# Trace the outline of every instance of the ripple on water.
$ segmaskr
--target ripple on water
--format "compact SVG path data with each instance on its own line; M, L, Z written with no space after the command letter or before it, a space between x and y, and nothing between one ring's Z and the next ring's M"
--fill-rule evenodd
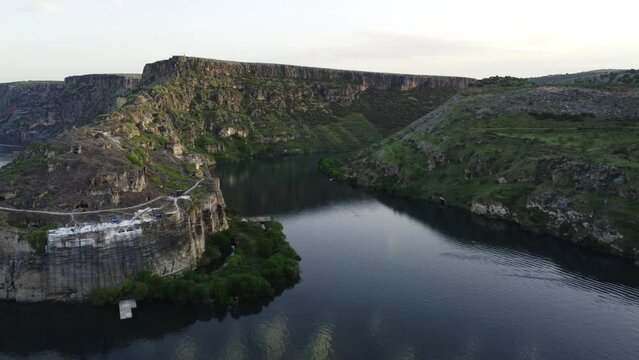
M177 342L174 353L173 359L180 360L192 360L199 359L200 355L198 349L198 345L194 339L188 334L181 333Z
M317 328L309 338L304 358L307 359L326 360L335 358L335 353L333 347L333 326L329 324L322 324Z
M262 355L261 357L269 360L274 359L282 359L285 355L290 342L288 326L288 319L285 314L277 314L271 319L261 322L257 327L255 331L255 337L258 348L261 350Z

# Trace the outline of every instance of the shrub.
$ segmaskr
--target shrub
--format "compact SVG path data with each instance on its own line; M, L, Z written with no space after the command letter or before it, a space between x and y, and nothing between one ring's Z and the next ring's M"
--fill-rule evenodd
M116 304L120 301L121 297L121 290L117 288L103 288L99 289L94 289L91 293L90 297L93 304L97 306L112 305Z

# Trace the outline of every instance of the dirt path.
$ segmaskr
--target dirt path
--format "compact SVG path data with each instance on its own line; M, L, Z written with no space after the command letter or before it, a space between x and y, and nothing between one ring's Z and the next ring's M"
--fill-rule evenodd
M135 209L146 206L153 203L163 199L167 200L171 198L170 196L159 196L151 200L132 206L120 208L116 208L99 210L86 211L78 212L61 212L38 210L17 209L4 207L0 207L0 211L4 211L20 213L43 214L47 215L62 216L66 216L85 215L105 213L112 212L116 212ZM184 192L185 195L189 193L197 187L205 179L200 179L190 188ZM174 203L177 208L177 198L174 198Z

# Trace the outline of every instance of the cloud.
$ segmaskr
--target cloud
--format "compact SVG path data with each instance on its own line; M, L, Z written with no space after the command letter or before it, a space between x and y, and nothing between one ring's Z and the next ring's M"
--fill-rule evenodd
M52 13L60 13L63 11L65 0L31 0L31 5L29 10L37 12Z
M299 45L294 49L285 49L269 60L276 62L298 63L314 66L346 68L356 68L362 70L378 71L430 73L433 69L432 64L444 64L462 59L476 59L481 58L492 49L492 45L478 41L454 40L429 36L424 36L386 32L365 31L338 38L323 38L320 45L313 41Z
M383 32L360 32L338 45L321 48L314 48L310 52L303 48L304 56L311 56L316 59L333 59L337 56L342 58L359 59L379 59L383 58L402 59L423 59L459 55L482 51L488 45L476 42L457 40L450 40L434 37L398 34Z

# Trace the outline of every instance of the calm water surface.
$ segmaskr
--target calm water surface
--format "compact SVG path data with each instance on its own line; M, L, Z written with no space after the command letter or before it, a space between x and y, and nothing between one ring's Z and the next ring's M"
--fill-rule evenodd
M245 162L217 168L228 206L245 215L272 215L284 224L287 237L302 257L302 280L258 313L237 318L217 316L209 309L142 305L131 322L116 321L116 309L78 306L0 303L0 358L34 358L199 359L229 358L234 359L411 359L428 358L451 359L636 359L639 353L639 268L621 260L592 254L544 237L528 234L508 225L488 221L459 210L372 194L330 181L316 171L316 158L305 157Z

